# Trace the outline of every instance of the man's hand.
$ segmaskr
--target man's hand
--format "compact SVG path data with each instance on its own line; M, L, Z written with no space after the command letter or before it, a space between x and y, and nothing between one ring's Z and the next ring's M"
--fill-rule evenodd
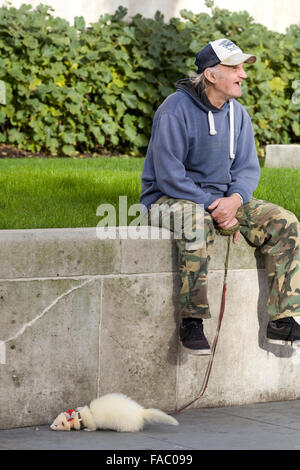
M241 205L241 201L238 195L234 194L228 197L218 198L207 208L211 211L211 215L218 225L223 228L228 228L233 225L232 221L236 214L237 210Z
M233 236L233 243L236 243L238 239L240 234L240 230L236 231L232 236ZM238 223L238 221L235 217L232 221L232 225L231 223L227 228L231 228L229 227L233 226Z
M235 217L237 210L241 205L241 201L238 195L234 194L228 197L218 198L207 208L211 211L211 215L216 222L219 227L227 229L231 227L238 223L237 219ZM240 231L237 231L233 236L233 242L236 243L239 237Z

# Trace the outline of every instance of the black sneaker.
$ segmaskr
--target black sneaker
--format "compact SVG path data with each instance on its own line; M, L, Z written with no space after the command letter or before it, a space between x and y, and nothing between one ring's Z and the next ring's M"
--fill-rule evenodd
M203 329L203 324L202 319L194 318L183 318L180 328L180 341L181 339L183 349L190 354L199 355L210 355L211 351L210 346L204 334Z
M292 316L284 318L269 322L267 328L267 333L266 338L267 342L275 344L284 345L291 345L300 346L300 326Z

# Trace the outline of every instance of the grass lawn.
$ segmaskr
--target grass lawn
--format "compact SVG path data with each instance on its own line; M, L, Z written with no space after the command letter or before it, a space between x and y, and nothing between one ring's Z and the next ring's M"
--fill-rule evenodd
M253 196L259 199L263 199L272 202L289 210L295 214L300 221L300 170L284 168L261 168L261 176L259 184Z
M118 208L119 196L127 195L127 206L139 202L140 186L140 177L144 159L109 157L107 158L76 159L60 158L52 159L42 158L0 159L0 229L44 228L65 227L95 227L102 217L96 215L97 207L101 204L108 203ZM291 169L280 169L262 168L262 174L259 186L254 194L255 197L271 201L293 211L300 220L300 171Z
M140 191L140 176L142 169L143 161L138 159L111 157L113 158L83 159L57 158L53 159L40 158L0 159L0 229L79 227L95 227L101 218L95 214L99 204L109 203L118 208L119 195L128 195L128 205L138 202L138 195Z

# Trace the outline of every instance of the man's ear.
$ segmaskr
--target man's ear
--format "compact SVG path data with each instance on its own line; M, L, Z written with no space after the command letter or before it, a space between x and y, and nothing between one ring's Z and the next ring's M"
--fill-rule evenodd
M208 68L206 69L205 69L203 73L204 73L205 78L211 83L214 84L216 81L216 75L213 70L212 70Z

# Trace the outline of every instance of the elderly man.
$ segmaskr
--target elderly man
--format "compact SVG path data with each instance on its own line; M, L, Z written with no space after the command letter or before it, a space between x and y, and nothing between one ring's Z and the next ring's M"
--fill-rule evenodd
M300 343L300 327L293 317L300 314L300 261L298 221L294 214L271 203L252 198L252 194L258 184L260 173L251 120L245 108L236 100L242 93L242 81L248 77L243 66L255 62L257 57L244 53L229 39L219 39L208 44L196 56L197 73L178 82L176 92L167 97L156 112L142 176L142 192L140 200L149 212L149 223L173 230L178 248L181 285L179 300L181 307L180 339L185 350L192 354L210 354L210 347L204 333L202 320L210 317L209 305L207 297L207 272L216 229L232 236L235 244L240 233L264 254L269 288L267 308L269 319L266 335L267 341L279 344ZM177 220L189 221L189 228L178 236L178 225ZM192 237L194 228L202 224L204 237ZM186 208L191 209L187 217L182 216ZM202 217L197 209L203 207Z

